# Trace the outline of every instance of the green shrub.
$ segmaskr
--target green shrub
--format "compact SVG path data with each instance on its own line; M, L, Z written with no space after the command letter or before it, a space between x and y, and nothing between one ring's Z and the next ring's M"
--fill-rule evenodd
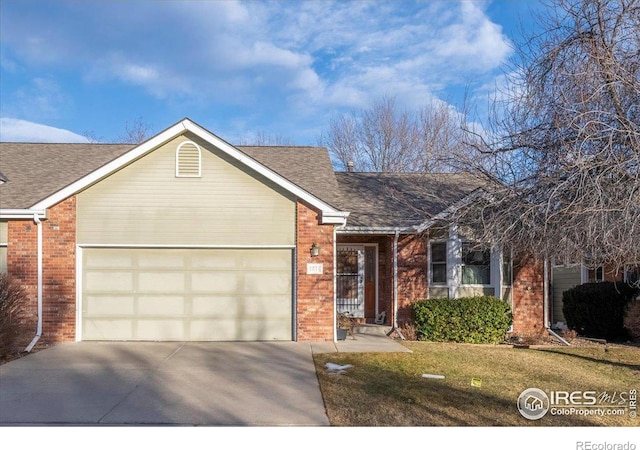
M413 308L415 325L421 340L444 342L477 343L495 344L502 342L512 323L512 315L508 303L494 297L482 296L452 299L448 298L439 298L419 301L415 303Z
M627 305L637 293L637 289L623 283L602 282L582 284L563 292L563 313L569 328L575 330L581 335L595 338L614 339L627 337L624 327L624 318Z
M24 337L24 326L19 317L19 313L24 306L27 300L24 292L16 282L12 281L10 277L6 274L2 273L0 276L0 360L20 352L20 344Z

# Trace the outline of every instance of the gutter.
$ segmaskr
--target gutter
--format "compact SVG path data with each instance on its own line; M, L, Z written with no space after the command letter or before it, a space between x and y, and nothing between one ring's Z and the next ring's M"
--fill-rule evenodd
M30 353L42 335L43 313L43 238L42 223L37 213L33 213L33 219L37 227L37 313L38 317L37 322L37 329L36 334L30 344L26 347L25 351Z

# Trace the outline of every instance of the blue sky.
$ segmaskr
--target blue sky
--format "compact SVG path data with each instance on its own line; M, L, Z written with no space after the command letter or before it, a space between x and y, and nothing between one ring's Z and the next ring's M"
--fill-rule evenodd
M141 120L157 133L187 116L230 143L248 143L256 133L283 137L298 145L316 145L321 132L327 129L330 118L340 113L362 109L384 95L395 97L398 104L412 110L437 99L458 107L464 95L482 107L500 79L505 63L512 54L512 43L518 39L520 24L528 25L531 8L539 8L539 2L512 0L454 2L450 1L259 1L55 1L1 0L0 5L0 141L82 141L87 134L103 142L113 142L124 133L126 124Z

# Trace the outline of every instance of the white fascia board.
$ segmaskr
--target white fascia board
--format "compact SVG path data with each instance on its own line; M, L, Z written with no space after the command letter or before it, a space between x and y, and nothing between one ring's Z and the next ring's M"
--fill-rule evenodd
M323 217L327 216L328 221L321 223L343 223L340 221L332 222L331 219L348 213L341 212L287 180L205 129L188 119L185 119L141 144L125 154L32 206L32 209L45 209L50 207L104 178L167 142L188 131L208 142L239 162L257 172L292 194L320 210Z
M376 227L354 226L345 226L337 229L337 234L376 234L393 235L397 232L403 234L415 234L415 228L409 227Z
M335 224L341 226L346 225L348 217L350 213L341 211L322 211L321 220L323 224Z
M47 211L43 209L33 209L0 209L0 219L33 219L35 215L40 219L47 219Z

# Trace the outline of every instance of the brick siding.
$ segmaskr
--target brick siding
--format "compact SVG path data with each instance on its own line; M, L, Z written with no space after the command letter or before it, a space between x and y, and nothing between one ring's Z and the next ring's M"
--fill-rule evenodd
M297 277L297 340L306 342L313 341L333 341L335 324L334 311L334 225L320 225L319 213L303 202L297 201L297 265L296 269ZM323 275L307 274L307 263L323 263ZM320 247L320 254L313 258L309 252L314 242Z
M71 197L49 209L48 219L42 221L43 241L43 332L40 343L51 343L75 340L76 267L75 263L76 249L76 202L75 197ZM27 294L28 300L22 319L27 327L33 329L33 334L29 340L35 336L37 325L37 225L31 220L8 221L7 270L10 276L18 281Z

